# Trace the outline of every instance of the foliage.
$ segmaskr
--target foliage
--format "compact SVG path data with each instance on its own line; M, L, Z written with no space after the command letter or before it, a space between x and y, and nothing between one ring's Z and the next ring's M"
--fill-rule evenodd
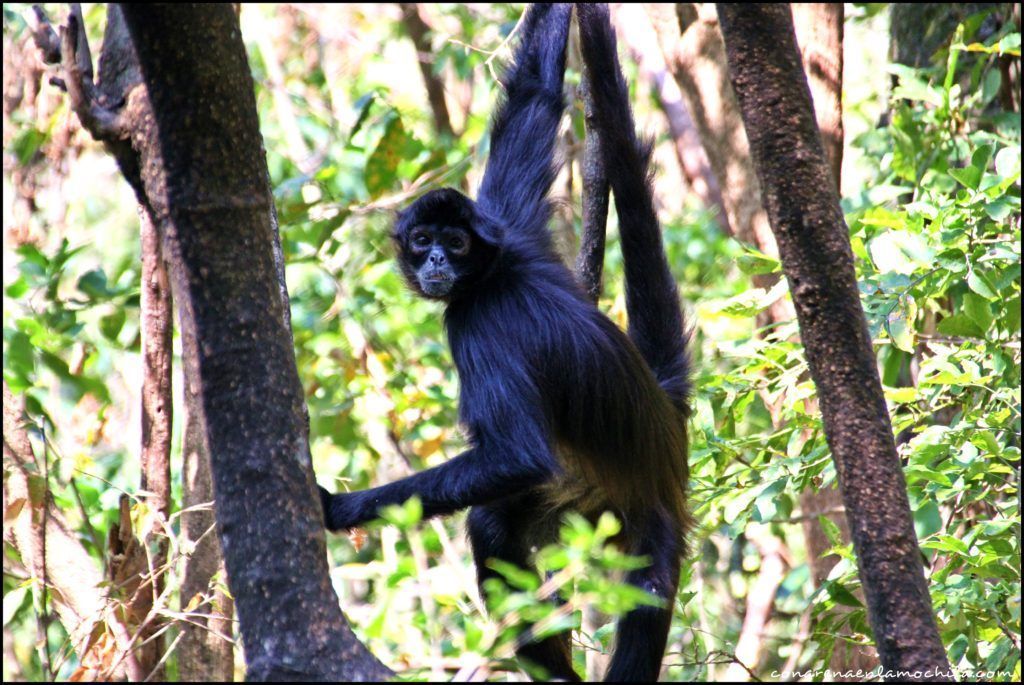
M1005 30L982 43L966 43L982 21L980 16L958 29L942 63L924 70L892 64L897 81L892 94L890 123L861 135L854 142L879 172L863 191L844 201L863 299L905 468L915 523L927 560L926 567L942 635L952 662L967 677L1005 680L1020 675L1020 115L1002 111L995 101L1004 84L995 54L1019 55L1019 35ZM762 338L745 336L721 345L722 356L740 362L698 383L705 393L699 416L707 420L693 455L697 486L708 494L697 517L706 515L738 536L751 523L771 525L775 531L791 516L803 487L834 487L835 474L816 415L808 412L814 393L799 346L790 341L795 330L783 325ZM835 525L825 527L843 560L809 600L816 622L805 667L824 667L837 638L859 642L870 639L851 549L842 545ZM777 294L749 289L727 300L706 302L701 311L711 317L751 317ZM768 406L784 401L775 429L764 424ZM739 262L749 273L759 272L767 262L760 259ZM984 57L970 61L960 59L966 51ZM832 612L837 605L852 607L852 612Z
M1000 55L1019 56L1019 34L1006 31L978 41L979 17L960 27L935 65L921 70L894 65L889 119L849 143L874 175L844 199L862 294L896 431L943 641L955 665L1007 680L1020 678L1020 118L1000 108ZM498 88L492 71L508 54L500 47L514 27L520 8L502 5L432 7L434 69L452 90L454 139L441 141L433 130L411 44L388 6L350 6L328 16L305 9L246 6L242 13L286 257L296 355L310 412L314 468L325 487L358 489L440 463L464 447L456 416L457 383L436 306L410 296L391 260L391 212L437 184L475 187L487 152L486 125ZM749 276L779 271L778 263L723 236L707 211L686 205L664 213L667 252L694 326L696 414L692 424L691 489L699 531L681 580L667 662L669 680L714 680L735 649L746 601L760 566L756 537L778 537L792 553L792 563L776 596L759 677L790 664L801 669L824 669L836 642L868 643L870 639L852 552L826 518L822 523L842 560L819 589L813 588L799 524L801 491L835 487L835 477L794 323L758 332L753 318L787 291L753 289ZM52 104L13 113L4 133L5 230L16 222L6 197L35 192L27 236L4 254L4 377L14 392L25 392L54 497L95 557L117 516L119 490L137 490L139 309L138 231L132 198L109 158L82 134L68 135L66 102L51 93ZM635 562L606 544L618 524L568 519L559 545L538 551L541 574L502 565L488 607L478 596L460 518L422 522L415 501L391 512L359 548L340 535L329 540L334 586L357 632L383 660L410 677L445 678L483 668L496 678L517 667L509 660L511 644L524 631L575 630L577 659L607 651L614 615L650 599L619 582L615 573ZM66 634L58 621L36 624L45 597L38 585L9 572L4 564L4 626L14 636L19 678L69 677L75 661L60 662L47 674L39 654L67 652ZM613 223L607 251L604 311L625 323L621 260ZM11 5L4 5L4 41L25 39L25 29ZM579 229L578 214L558 213L553 229L571 235ZM94 9L85 16L96 46L103 13ZM654 101L637 87L638 117L651 113ZM873 47L849 26L854 51ZM578 206L579 174L555 187L573 189ZM671 201L678 189L656 186L659 196ZM579 136L581 111L576 107L570 129ZM604 616L581 610L592 602Z

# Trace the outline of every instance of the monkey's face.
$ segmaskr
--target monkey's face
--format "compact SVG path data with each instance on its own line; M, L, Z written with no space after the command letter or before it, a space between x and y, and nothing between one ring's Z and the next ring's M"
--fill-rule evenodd
M498 253L497 246L484 238L476 227L483 224L470 199L451 189L443 189L428 193L400 214L394 237L398 251L399 264L410 286L422 296L433 299L450 300L465 292L484 275Z
M443 299L449 296L459 283L460 278L464 277L470 270L473 261L470 257L473 247L472 234L468 230L455 226L448 226L441 224L416 225L410 233L406 250L407 258L414 271L417 288L423 295L433 298Z

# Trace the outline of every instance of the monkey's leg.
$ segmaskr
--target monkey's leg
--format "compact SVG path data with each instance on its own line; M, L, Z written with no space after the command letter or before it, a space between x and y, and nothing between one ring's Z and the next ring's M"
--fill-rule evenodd
M664 607L643 606L633 610L620 619L616 632L616 644L611 664L604 680L610 682L655 682L658 677L670 627L674 600L679 580L680 562L679 539L673 524L665 517L653 516L650 520L631 535L630 554L650 556L652 562L650 566L629 572L626 581L663 599Z
M534 508L528 497L506 499L491 505L472 507L467 522L468 533L472 547L479 585L483 594L483 583L490 578L501 578L500 574L487 567L486 560L494 558L513 563L521 567L528 567L530 544L524 527L528 525L537 525L541 512L534 513ZM517 650L517 655L545 669L550 677L575 682L581 680L573 669L569 633L563 633L521 646Z

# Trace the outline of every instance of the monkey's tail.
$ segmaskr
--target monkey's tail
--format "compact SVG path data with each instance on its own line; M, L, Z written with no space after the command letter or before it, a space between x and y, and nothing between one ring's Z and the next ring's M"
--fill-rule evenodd
M676 285L668 266L653 200L650 158L653 144L651 140L638 138L629 102L628 89L617 58L616 41L606 4L576 3L583 58L591 81L595 125L600 137L600 150L615 200L625 265L626 303L629 320L629 334L662 387L679 409L686 411L689 389L689 364L683 318Z

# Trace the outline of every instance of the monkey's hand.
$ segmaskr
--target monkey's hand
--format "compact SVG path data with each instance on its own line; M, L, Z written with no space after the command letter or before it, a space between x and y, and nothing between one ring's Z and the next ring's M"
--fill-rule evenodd
M318 486L323 510L325 527L332 532L351 529L366 520L363 510L365 508L359 497L359 493L344 493L332 494L323 487Z

